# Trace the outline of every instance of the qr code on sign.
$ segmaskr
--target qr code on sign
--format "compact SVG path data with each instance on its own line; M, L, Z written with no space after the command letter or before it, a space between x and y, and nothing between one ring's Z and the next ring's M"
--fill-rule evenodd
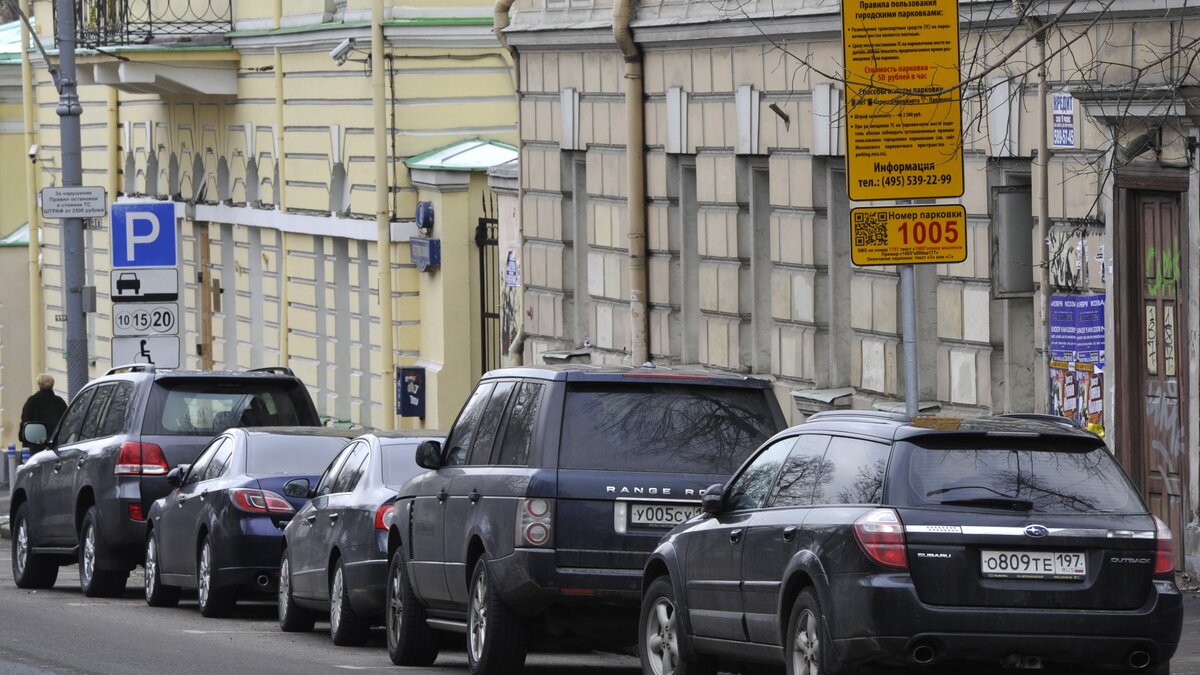
M877 212L871 212L855 211L853 215L852 231L855 246L886 246L888 242L886 223L886 214Z

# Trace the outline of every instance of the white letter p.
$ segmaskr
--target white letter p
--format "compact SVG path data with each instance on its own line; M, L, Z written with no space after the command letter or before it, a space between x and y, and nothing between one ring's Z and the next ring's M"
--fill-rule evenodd
M129 212L126 217L127 243L127 253L126 260L132 263L135 259L135 247L139 244L148 244L156 241L160 233L160 224L158 219L152 212ZM140 236L136 234L135 222L144 220L150 223L150 233Z

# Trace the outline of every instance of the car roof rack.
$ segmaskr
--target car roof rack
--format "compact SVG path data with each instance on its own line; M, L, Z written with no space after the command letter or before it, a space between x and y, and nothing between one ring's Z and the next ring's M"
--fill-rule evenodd
M295 376L294 372L291 368L284 366L271 366L267 367L251 368L245 372L257 373L278 374L291 376Z
M112 368L105 373L106 376L115 374L139 372L150 373L155 373L157 369L153 364L130 364Z
M994 416L999 418L1020 419L1038 421L1070 427L1074 429L1081 429L1081 427L1070 419L1066 417L1056 415L1036 413L1005 413Z
M911 421L910 417L905 414L874 410L832 410L816 412L807 418L805 422L832 420L839 420L848 421L855 420L878 423L884 422L897 423L907 423Z

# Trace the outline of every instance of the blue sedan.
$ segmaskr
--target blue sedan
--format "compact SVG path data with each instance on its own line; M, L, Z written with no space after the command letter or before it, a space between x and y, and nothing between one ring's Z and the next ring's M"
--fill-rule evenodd
M278 580L280 555L283 549L283 528L308 499L283 496L283 484L298 477L314 480L353 437L355 432L320 428L230 429L215 438L191 465L181 465L166 476L174 491L153 503L148 516L144 581L146 602L152 606L172 606L178 603L181 588L196 588L200 612L207 617L228 616L234 608L238 593L243 590L274 591Z

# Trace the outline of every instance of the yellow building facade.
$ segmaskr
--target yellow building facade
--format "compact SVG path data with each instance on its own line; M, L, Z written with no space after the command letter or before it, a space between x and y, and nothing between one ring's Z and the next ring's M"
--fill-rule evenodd
M479 1L382 3L382 32L373 18L380 9L370 0L290 0L286 2L126 0L131 19L115 25L84 7L80 21L79 81L82 104L84 184L106 187L110 201L174 202L181 232L181 367L237 370L286 365L307 383L322 414L376 428L448 426L484 366L487 326L481 308L479 257L491 251L476 244L476 230L494 207L484 164L406 165L405 161L474 139L515 144L517 115L510 61L491 31L491 5ZM116 365L111 360L110 223L96 221L87 230L87 283L97 287L98 306L87 322L92 377ZM51 221L44 228L44 368L65 378L64 324L54 319L63 311L61 230ZM39 189L59 182L57 94L44 67L35 62L38 141L44 150ZM427 382L426 417L402 420L391 412L397 366L425 367ZM442 266L422 273L410 259L410 240L419 234L413 216L420 201L430 202L437 219L429 236L441 241ZM37 27L53 26L53 2L33 1ZM152 30L135 20L139 11L161 17ZM381 241L390 260L390 275L380 275ZM391 283L386 307L380 305L380 279ZM509 146L494 161L509 161L516 151ZM381 31L384 48L375 50L372 37ZM52 47L48 28L41 40Z

